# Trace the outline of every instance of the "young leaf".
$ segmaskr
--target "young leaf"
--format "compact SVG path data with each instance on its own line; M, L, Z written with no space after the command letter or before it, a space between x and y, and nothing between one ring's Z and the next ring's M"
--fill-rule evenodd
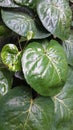
M45 28L54 35L59 38L63 40L67 39L69 35L70 31L71 20L72 18L72 14L71 10L69 6L69 2L66 0L57 0L59 1L55 0L38 0L37 5L37 12L42 23Z
M18 7L18 5L17 5L12 1L14 0L0 0L0 7Z
M3 100L0 100L0 129L3 130L52 130L53 123L54 117L54 106L52 100L48 97L41 97L41 96L33 100L31 95L31 91L29 91L28 87L22 86L24 87L17 87L12 90L1 99Z
M67 126L67 121L69 121L72 117L73 119L73 102L72 104L73 100L73 68L69 68L69 71L67 80L63 88L63 89L58 95L54 96L55 110L56 118L55 116L56 119L55 120L57 124L58 124L64 121L66 122L65 125Z
M50 44L49 42L44 40L43 43L44 44L41 44L37 42L33 42L28 45L24 51L22 57L22 67L25 78L28 84L35 90L40 94L46 96L50 96L54 95L59 92L62 88L64 83L65 83L67 75L67 61L65 53L63 49L59 43L57 41L53 40L50 41Z
M10 89L11 88L13 79L12 76L11 72L4 68L0 68L0 98L6 94Z
M65 51L67 55L68 63L69 65L73 66L73 31L71 31L71 33L68 39L63 42L63 46Z
M21 52L19 52L17 47L13 44L7 44L2 48L1 55L2 61L9 69L9 70L13 71L17 71L21 70Z
M10 12L2 10L2 17L5 24L12 30L18 34L27 38L27 40L34 39L39 39L47 37L51 34L50 33L46 31L42 25L39 25L39 24L36 20L34 16L33 18L28 14L20 12L16 12L8 11Z

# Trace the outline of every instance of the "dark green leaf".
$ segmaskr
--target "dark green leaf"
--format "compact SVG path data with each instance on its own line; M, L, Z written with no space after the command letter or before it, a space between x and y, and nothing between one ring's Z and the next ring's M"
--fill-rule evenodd
M2 17L4 22L7 26L18 34L27 38L27 40L34 39L36 39L40 38L38 39L47 37L51 34L45 30L42 25L38 25L40 24L36 21L35 23L35 17L32 18L31 16L25 13L17 12L13 12L9 11L11 12L6 11L2 11Z
M13 44L6 44L2 49L1 54L2 62L10 69L8 70L17 71L21 70L21 52L19 52L17 47Z
M54 96L55 110L56 118L55 116L56 120L55 120L57 125L57 127L60 123L64 125L64 127L68 125L67 122L70 121L71 118L73 118L73 68L69 68L69 72L68 75L67 80L63 88L63 89L58 95ZM72 123L72 127L73 129L73 125ZM65 124L62 123L65 122ZM70 128L69 130L71 130Z
M37 8L37 12L42 23L45 28L54 35L59 38L63 40L68 38L70 31L71 20L72 18L72 14L71 10L69 6L69 2L66 0L38 0Z
M68 63L69 64L73 66L73 31L71 31L71 33L68 39L63 42L63 46L65 51L67 55Z
M33 42L28 45L24 51L23 55L22 56L22 67L25 78L28 84L40 94L46 96L51 95L49 96L54 95L59 92L66 80L67 74L67 61L65 53L63 49L59 43L57 41L53 40L50 41L50 44L49 42L44 40L43 43L44 44L36 43L38 42Z
M3 7L18 7L18 5L17 5L12 1L14 0L0 0L0 6Z
M49 97L45 98L47 97L39 97L34 100L32 98L31 93L27 87L23 86L24 87L17 87L12 90L1 99L3 100L0 100L0 129L3 130L52 130L53 123L54 117L54 107L53 103Z
M0 98L6 94L10 89L11 88L13 79L12 76L11 72L10 72L6 69L2 68L2 70L0 67Z
M36 4L36 0L35 1L33 0L13 0L18 4L23 6L27 6L31 8L35 8Z
M0 37L8 35L10 32L10 31L5 25L1 24L0 27Z

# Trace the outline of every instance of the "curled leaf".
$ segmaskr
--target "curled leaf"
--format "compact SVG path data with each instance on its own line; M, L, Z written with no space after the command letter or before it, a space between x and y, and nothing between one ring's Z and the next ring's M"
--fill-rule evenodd
M9 70L13 71L17 71L21 70L21 52L19 52L17 47L13 44L7 44L2 48L1 55L2 61L9 69Z

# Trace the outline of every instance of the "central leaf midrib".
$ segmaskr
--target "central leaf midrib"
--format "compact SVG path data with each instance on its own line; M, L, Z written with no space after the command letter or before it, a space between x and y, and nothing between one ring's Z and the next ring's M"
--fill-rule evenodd
M32 98L30 101L30 106L29 107L27 116L25 120L24 127L25 128L28 124L27 125L29 117L31 110L33 102Z

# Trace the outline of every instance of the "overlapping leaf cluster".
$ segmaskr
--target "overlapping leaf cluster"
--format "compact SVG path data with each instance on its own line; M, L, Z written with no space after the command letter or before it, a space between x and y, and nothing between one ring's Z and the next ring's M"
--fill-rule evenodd
M73 0L33 0L0 0L0 58L0 130L73 130Z

